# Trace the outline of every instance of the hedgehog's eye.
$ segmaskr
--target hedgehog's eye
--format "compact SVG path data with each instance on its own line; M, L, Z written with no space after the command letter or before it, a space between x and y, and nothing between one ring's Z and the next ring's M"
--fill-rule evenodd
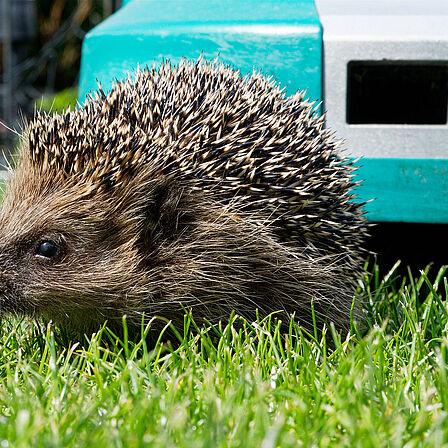
M44 240L46 241L41 241L38 245L36 249L35 255L37 256L46 258L51 259L56 257L59 253L59 249L58 245L54 242L50 240Z

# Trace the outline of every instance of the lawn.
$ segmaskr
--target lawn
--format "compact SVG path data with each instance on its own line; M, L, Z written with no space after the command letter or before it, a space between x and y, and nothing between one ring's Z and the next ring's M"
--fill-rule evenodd
M400 277L394 270L382 278L374 265L357 293L365 302L367 327L359 331L354 325L351 334L342 338L328 327L323 335L308 335L292 325L287 334L281 334L274 317L257 323L247 323L236 317L220 327L190 331L195 325L190 316L185 316L185 328L177 329L180 343L170 345L159 342L152 348L147 347L144 338L139 343L120 341L104 328L80 345L71 343L58 330L24 319L6 319L1 323L0 346L0 447L65 447L80 446L111 447L238 447L357 446L368 447L391 446L441 446L448 441L448 342L447 335L448 313L445 301L448 287L444 268L427 270L415 276Z

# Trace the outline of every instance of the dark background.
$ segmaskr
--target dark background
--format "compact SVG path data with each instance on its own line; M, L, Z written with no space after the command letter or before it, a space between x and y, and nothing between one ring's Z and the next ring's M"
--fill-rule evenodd
M0 120L10 127L20 126L20 115L30 116L36 107L41 107L40 99L64 91L63 101L74 102L77 96L77 87L79 76L82 40L87 32L106 18L121 6L121 0L5 0L0 0ZM2 146L10 146L13 136L0 123L0 138L3 138ZM53 101L51 99L42 106L51 108Z
M401 275L407 275L407 267L409 266L414 276L419 275L419 270L423 270L427 265L432 264L430 272L434 275L442 265L448 264L448 234L448 225L444 224L395 223L373 223L371 230L371 236L367 243L367 248L373 253L370 257L373 261L375 252L381 273L385 274L390 270L397 260L401 259L401 264L397 272Z

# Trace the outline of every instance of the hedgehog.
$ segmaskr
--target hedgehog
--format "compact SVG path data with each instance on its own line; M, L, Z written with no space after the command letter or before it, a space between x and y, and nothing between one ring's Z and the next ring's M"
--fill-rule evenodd
M324 118L315 104L306 100L302 92L288 97L277 81L255 70L245 76L223 62L202 60L182 60L176 67L167 61L158 68L139 69L122 81L115 81L107 93L100 87L75 109L52 115L37 110L24 131L15 169L11 173L0 209L0 315L13 314L41 317L63 327L89 333L106 321L111 328L119 328L125 315L129 329L141 327L143 318L182 326L185 310L191 310L195 319L214 323L227 319L233 312L251 321L274 312L284 324L292 319L307 330L331 322L342 332L349 328L351 314L360 319L360 306L353 304L356 285L362 271L363 247L367 226L362 207L353 194L355 167L352 161L343 155L333 134L324 127Z

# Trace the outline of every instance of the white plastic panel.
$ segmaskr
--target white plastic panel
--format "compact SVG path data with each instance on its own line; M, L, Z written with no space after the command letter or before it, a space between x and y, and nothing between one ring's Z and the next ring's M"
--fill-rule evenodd
M443 66L448 63L448 0L434 0L430 1L412 0L405 1L397 0L316 0L317 5L324 33L324 104L327 126L336 132L338 136L344 138L350 154L354 156L408 158L448 158L448 124L348 124L347 115L347 70L349 62L358 61L368 61L368 63L409 64L425 65L436 64ZM391 99L381 95L378 99L386 110L391 107ZM445 84L438 77L441 101L445 101ZM415 107L423 107L416 100Z

